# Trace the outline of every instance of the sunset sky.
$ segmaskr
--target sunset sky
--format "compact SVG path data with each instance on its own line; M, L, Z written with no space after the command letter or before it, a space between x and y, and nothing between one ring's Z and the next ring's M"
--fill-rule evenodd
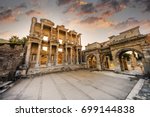
M74 30L79 33L82 33L82 45L84 46L89 43L98 42L102 42L108 40L108 37L118 34L121 32L136 26L140 26L140 30L142 34L150 33L150 0L0 0L0 38L8 39L13 35L20 36L18 37L28 36L31 23L31 19L33 16L38 18L38 20L41 18L46 18L52 21L57 25L65 25L65 27L69 29Z

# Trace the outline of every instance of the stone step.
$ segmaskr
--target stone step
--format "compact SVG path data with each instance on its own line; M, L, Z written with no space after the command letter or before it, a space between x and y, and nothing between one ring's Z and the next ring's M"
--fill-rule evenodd
M2 84L0 84L0 88L2 88L12 83L12 81L8 81Z

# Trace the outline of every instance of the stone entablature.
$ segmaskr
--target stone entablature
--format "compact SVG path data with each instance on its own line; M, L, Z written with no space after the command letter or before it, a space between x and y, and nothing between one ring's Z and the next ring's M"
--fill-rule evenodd
M95 42L91 44L88 44L85 48L86 50L90 50L98 48L100 48L100 43L96 42Z
M116 36L112 35L114 36L109 37L110 43L113 44L120 43L121 42L133 40L143 36L144 35L141 35L139 30L139 26L134 28L133 28L129 30L123 32Z

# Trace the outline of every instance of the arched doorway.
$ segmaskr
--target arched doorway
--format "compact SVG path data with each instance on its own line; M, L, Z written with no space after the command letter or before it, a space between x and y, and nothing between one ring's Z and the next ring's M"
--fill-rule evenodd
M87 63L88 61L87 65L88 63L88 68L97 68L97 60L95 55L91 55L87 57Z
M120 64L121 71L128 71L133 73L138 74L140 73L141 75L144 71L143 62L144 57L143 53L135 49L128 48L130 49L123 49L118 52L116 56L119 60L119 64Z

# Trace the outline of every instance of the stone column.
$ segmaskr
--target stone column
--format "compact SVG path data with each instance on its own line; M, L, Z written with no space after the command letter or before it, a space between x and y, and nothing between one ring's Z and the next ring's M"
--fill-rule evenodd
M56 54L55 61L55 65L58 65L58 44L56 47Z
M80 44L81 46L81 35L79 38Z
M39 43L38 47L37 58L36 59L36 63L35 67L37 67L37 69L40 65L40 57L41 47L41 43Z
M131 55L131 66L133 70L134 70L137 65L137 62L134 51L133 51Z
M67 44L66 42L65 51L65 64L68 65L67 58L68 54L67 49Z
M145 74L150 74L150 45L148 45L144 47L143 51L144 57L142 63L143 61L144 73Z
M100 60L99 55L99 54L96 55L97 63L97 69L100 70L101 70Z
M73 41L72 32L71 35L71 44Z
M71 53L71 64L73 64L73 61L72 63L73 59L73 57L72 53L73 55L72 51L72 47L70 48L71 50L70 49Z
M30 34L33 34L34 32L34 28L37 21L37 18L33 17L32 19L32 23L30 29Z
M119 58L114 58L114 67L115 65L114 71L117 72L121 72L121 70L120 63L121 65Z
M76 48L76 64L79 64L79 59L78 52L78 48Z
M43 35L43 28L44 24L42 22L41 25L41 33L40 31L41 35Z
M50 43L49 48L49 55L48 66L51 66L51 55L52 51L51 53L52 49L52 45Z
M82 51L80 51L80 58L81 60L80 61L82 65Z
M78 38L76 34L76 43L75 41L76 45L78 45Z
M30 59L31 47L32 43L30 42L28 42L27 50L25 63L27 66L28 68L29 66Z
M59 30L58 28L57 35L57 41L59 38Z
M51 38L49 39L52 39L52 35L53 27L51 27Z

